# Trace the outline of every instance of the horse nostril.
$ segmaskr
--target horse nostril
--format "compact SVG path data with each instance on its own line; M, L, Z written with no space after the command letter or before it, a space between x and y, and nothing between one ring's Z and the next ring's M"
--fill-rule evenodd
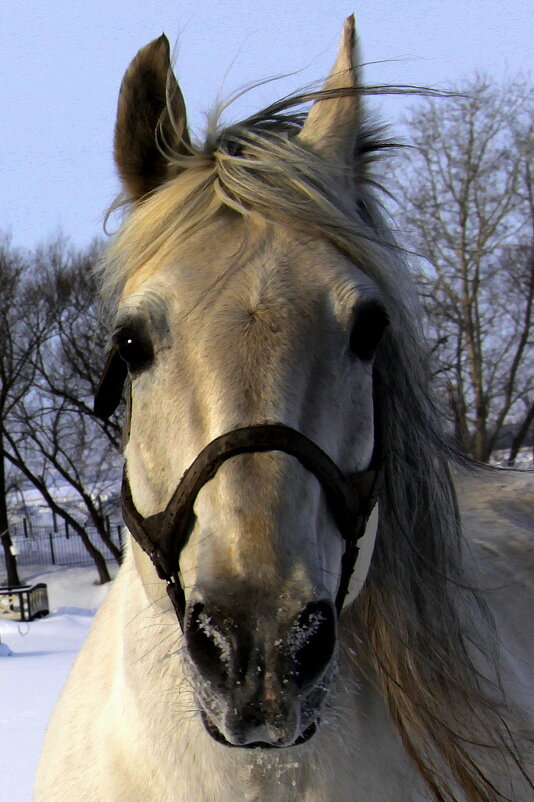
M190 657L204 677L210 681L218 683L224 682L228 679L231 657L231 647L229 639L217 626L212 617L207 613L204 603L196 603L192 607L187 620L185 631L186 641Z
M336 640L336 620L332 603L325 601L321 601L308 604L292 628L289 639L290 651L293 662L293 677L298 687L302 688L312 684L318 680L330 662L334 651Z

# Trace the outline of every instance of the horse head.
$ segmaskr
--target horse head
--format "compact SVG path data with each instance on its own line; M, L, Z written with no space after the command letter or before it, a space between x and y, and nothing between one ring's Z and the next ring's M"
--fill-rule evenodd
M329 219L351 212L371 254L376 236L366 198L364 155L355 159L363 139L353 20L346 23L336 64L303 123L276 125L276 117L214 134L212 152L200 152L191 145L182 95L170 68L168 42L163 36L140 51L126 73L121 90L115 134L116 163L133 210L106 257L114 266L113 352L97 403L106 408L127 375L131 386L131 412L126 450L126 520L137 539L132 548L148 599L168 615L175 606L185 634L183 656L205 726L214 737L228 745L290 746L313 735L334 670L339 612L365 582L376 528L365 526L375 498L370 488L359 500L355 490L376 460L373 363L393 313L378 283L320 227L321 205ZM222 447L223 459L204 458L212 443L245 429L244 448ZM203 455L204 479L190 480L187 494L180 477L198 475L198 454ZM324 188L313 196L314 182ZM352 587L345 599L353 567Z

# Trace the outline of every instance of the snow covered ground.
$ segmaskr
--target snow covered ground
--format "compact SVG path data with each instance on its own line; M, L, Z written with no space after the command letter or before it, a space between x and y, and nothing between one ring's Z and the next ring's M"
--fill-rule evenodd
M0 620L0 736L0 802L31 802L33 781L43 738L51 710L64 683L72 663L87 633L96 610L105 597L109 586L95 586L96 572L92 567L62 567L34 573L24 570L23 577L26 582L47 582L51 615L30 623ZM12 651L9 657L2 653L6 646Z

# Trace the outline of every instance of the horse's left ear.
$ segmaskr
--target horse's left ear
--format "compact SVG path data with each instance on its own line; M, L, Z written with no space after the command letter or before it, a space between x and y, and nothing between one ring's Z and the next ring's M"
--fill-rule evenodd
M321 156L330 162L350 166L353 162L361 116L361 104L359 95L357 38L355 28L354 16L350 15L345 21L336 61L323 87L323 92L333 90L333 97L316 100L309 113L298 138ZM343 97L342 89L351 90Z
M132 200L138 200L167 180L173 174L166 153L174 155L188 153L190 142L187 125L184 99L171 68L169 42L163 34L138 52L125 74L120 91L115 129L114 148L115 161L126 192Z

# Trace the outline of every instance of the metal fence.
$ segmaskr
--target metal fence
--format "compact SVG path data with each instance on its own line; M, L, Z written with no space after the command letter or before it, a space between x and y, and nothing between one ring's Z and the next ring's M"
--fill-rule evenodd
M52 527L42 526L34 524L30 527L16 527L17 531L10 531L18 566L39 565L47 566L52 565L90 565L94 563L86 549L81 538L69 527L65 527L60 531L53 531ZM103 555L106 560L111 560L115 558L103 541L93 525L87 524L83 527L91 542ZM114 522L109 521L107 529L112 542L122 549L122 523L118 521Z

